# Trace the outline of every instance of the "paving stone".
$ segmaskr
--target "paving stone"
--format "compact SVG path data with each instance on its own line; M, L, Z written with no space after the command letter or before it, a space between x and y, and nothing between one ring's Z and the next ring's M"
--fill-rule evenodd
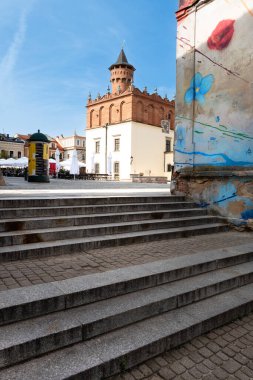
M222 368L230 374L233 374L241 368L241 365L239 363L232 359L228 359L230 360L225 361L222 366L221 368Z
M196 365L196 369L202 373L202 374L206 374L210 372L210 369L203 364L203 362L201 363Z
M160 367L166 366L168 364L166 360L164 359L162 358L164 357L157 357L155 360Z
M179 377L177 377L177 379L188 380L195 380L196 378L188 372L186 372Z
M138 369L135 369L131 371L131 375L133 376L135 380L140 380L144 378L144 374Z
M171 369L167 367L163 367L159 372L159 374L164 380L168 380L173 379L177 376L176 373L171 370Z
M253 370L245 366L244 365L241 369L241 371L245 374L251 379L253 379Z
M209 370L212 370L216 368L216 364L213 363L213 361L212 363L210 359L206 359L202 362L207 368L208 366Z
M194 367L188 371L195 379L200 379L204 376L203 375L199 370L198 371L196 367Z
M240 370L236 372L235 375L237 379L242 380L251 380L247 375Z
M178 362L173 363L171 366L170 364L170 369L178 375L179 375L185 372L186 371L185 367Z
M150 376L152 374L152 370L145 364L143 364L139 366L139 371L145 376Z
M218 366L222 365L223 361L216 355L214 355L209 358L211 361L212 362L216 365Z
M200 349L199 350L199 354L201 354L204 358L208 358L213 355L212 350L211 352L208 348L204 347Z
M180 363L187 369L188 369L192 368L195 364L189 357L185 356L180 360Z
M251 347L249 347L242 350L241 353L242 355L247 357L248 359L253 360L253 346Z
M197 364L203 361L205 359L200 355L197 353L199 352L194 352L189 355L189 356L191 360Z
M214 353L218 352L220 349L220 347L214 342L209 340L208 344L205 346Z
M217 368L211 373L218 378L218 379L223 380L227 379L228 375L227 371L226 371L221 368Z

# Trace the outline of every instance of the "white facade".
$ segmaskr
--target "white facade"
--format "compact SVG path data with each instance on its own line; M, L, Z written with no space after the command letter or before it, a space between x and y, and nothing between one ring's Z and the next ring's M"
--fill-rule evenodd
M131 174L140 174L146 176L166 176L170 181L171 175L171 170L170 166L173 165L173 156L174 130L169 133L163 133L162 128L141 123L131 121L105 127L90 129L86 129L86 170L91 173L97 172L101 174L111 174L113 179L127 180L131 180ZM167 153L166 150L166 139L167 140Z

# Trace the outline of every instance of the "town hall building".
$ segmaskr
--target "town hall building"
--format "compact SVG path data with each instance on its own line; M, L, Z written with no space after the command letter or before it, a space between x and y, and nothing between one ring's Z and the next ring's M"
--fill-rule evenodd
M135 176L165 176L170 180L173 163L174 123L174 102L160 96L156 92L150 95L146 88L142 91L133 85L133 79L135 68L129 64L123 49L122 49L116 62L110 66L111 81L111 87L104 96L98 95L96 99L89 98L87 104L86 147L86 169L90 172L110 175L113 179L128 180Z

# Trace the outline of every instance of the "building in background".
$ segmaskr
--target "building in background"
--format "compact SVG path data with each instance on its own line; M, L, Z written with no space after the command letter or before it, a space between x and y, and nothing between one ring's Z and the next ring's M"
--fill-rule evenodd
M60 154L60 160L63 159L64 155L64 150L60 143L54 138L48 135L46 135L49 141L49 158L55 158L55 152L58 147ZM29 145L28 141L31 136L30 134L26 135L20 134L15 134L14 136L18 138L24 142L24 156L28 158L29 154L28 145Z
M214 208L223 215L233 218L248 219L253 218L253 90L252 82L253 62L253 47L252 43L253 23L253 11L252 0L221 0L217 1L207 0L181 0L179 10L177 14L178 25L177 30L177 79L176 112L175 168L177 172L176 191L185 193L203 205Z
M86 143L86 163L88 172L92 172L112 175L113 179L130 180L133 175L148 176L165 176L170 179L173 164L174 112L174 102L160 96L156 92L150 95L145 87L143 92L133 86L133 76L135 69L128 61L122 48L116 63L111 65L109 69L111 74L110 82L112 89L108 88L107 94L103 96L98 95L93 101L90 95L87 104Z
M65 137L62 134L60 137L58 136L55 138L56 142L60 144L64 151L64 155L63 159L65 160L71 158L73 151L76 150L78 156L78 160L82 162L86 162L85 161L86 141L85 136L80 136L75 133L73 136Z
M13 158L15 159L20 158L24 156L24 146L25 144L23 140L18 138L19 137L12 137L8 135L10 134L0 134L0 158Z

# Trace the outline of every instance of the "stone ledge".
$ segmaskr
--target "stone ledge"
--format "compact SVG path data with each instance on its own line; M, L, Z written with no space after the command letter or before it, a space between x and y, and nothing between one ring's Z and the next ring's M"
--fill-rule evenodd
M143 176L137 175L131 174L132 182L139 183L158 183L167 184L168 180L168 178L163 176Z

